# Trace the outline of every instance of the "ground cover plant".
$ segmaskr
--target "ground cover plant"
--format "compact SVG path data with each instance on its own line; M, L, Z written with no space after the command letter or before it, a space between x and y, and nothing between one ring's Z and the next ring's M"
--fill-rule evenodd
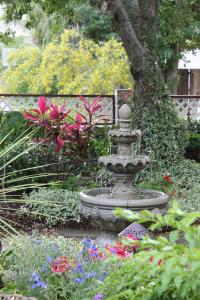
M97 286L102 283L108 274L121 265L124 259L135 253L138 245L134 244L129 247L124 245L120 242L114 245L108 245L104 248L97 247L93 241L87 238L80 242L72 239L67 239L60 237L54 237L36 236L34 237L20 235L5 240L6 246L6 251L1 254L1 259L4 269L3 276L4 288L1 290L7 293L17 292L21 294L34 296L41 300L46 299L53 300L60 299L93 299ZM134 237L130 236L126 239L131 239ZM133 242L137 242L135 238Z
M167 166L164 164L160 163L159 169L156 170L153 164L149 166L138 175L136 181L139 186L146 188L151 188L167 192L172 199L176 199L180 204L181 208L186 211L196 211L200 210L199 188L200 186L200 165L196 162L191 160L183 159L173 165ZM172 182L167 188L168 189L163 189L163 176L168 175Z
M79 220L79 195L78 191L73 191L61 189L40 188L40 189L32 191L29 195L25 194L22 198L23 200L23 204L18 211L19 216L27 217L29 216L34 219L38 221L43 221L47 227L52 226L58 224L65 224L69 220Z
M98 299L128 299L157 300L186 299L197 300L199 296L199 273L200 269L199 256L200 233L199 226L193 226L194 222L200 218L200 212L187 213L180 210L175 202L166 215L155 214L148 211L143 211L137 214L127 210L116 209L117 215L139 223L150 224L148 228L153 232L167 226L171 229L168 236L155 235L158 237L146 236L140 241L130 234L122 240L102 248L96 246L94 241L86 239L80 242L72 239L66 239L61 237L29 236L19 235L6 240L6 249L0 257L3 268L2 275L3 291L9 293L15 292L34 296L40 299L71 299L75 300L82 299L87 300Z

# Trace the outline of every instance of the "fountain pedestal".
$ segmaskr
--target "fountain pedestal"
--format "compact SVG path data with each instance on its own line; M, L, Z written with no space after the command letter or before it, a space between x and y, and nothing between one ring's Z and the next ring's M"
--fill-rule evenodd
M134 176L146 166L150 161L149 156L132 154L132 144L136 142L141 133L139 130L131 130L131 109L126 103L119 109L119 119L120 129L112 130L108 133L114 143L119 145L117 155L103 156L99 158L99 163L105 166L111 173L115 180L114 188L99 188L87 190L80 193L80 198L81 204L80 209L83 216L91 220L94 225L103 230L114 232L121 232L129 223L129 222L115 216L114 210L118 207L132 210L138 212L144 209L152 210L156 209L162 213L166 211L169 199L167 195L161 192L147 189L137 189L132 183Z

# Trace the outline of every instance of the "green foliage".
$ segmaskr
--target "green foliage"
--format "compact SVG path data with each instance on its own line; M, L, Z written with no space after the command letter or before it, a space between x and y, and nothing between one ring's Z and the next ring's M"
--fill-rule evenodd
M167 0L163 1L161 0L159 8L159 22L157 34L157 48L159 60L161 65L163 69L169 68L183 55L183 51L187 49L195 49L199 47L199 38L200 34L199 29L200 24L199 19L200 11L199 0L187 0L177 1Z
M72 300L86 300L93 299L90 297L91 291L95 290L98 284L106 274L113 270L114 264L102 259L92 259L88 253L88 245L92 247L93 243L88 239L86 239L81 242L61 237L29 236L18 235L17 237L14 237L5 241L7 245L6 250L9 254L5 260L4 280L5 284L3 291L12 292L10 293L17 292L21 294L34 296L41 300L63 300L67 299ZM68 262L68 264L72 269L67 269L63 272L53 273L50 263L58 258L62 258ZM34 273L40 276L40 281L45 284L45 288L41 287L42 286L31 288L34 283L33 279ZM117 269L120 262L118 258L118 262ZM79 282L80 278L85 280Z
M196 211L200 211L200 183L198 182L196 183L194 183L193 187L190 189L189 190L185 189L179 190L179 198L177 199L180 205L181 209L184 209L182 210L192 212Z
M47 282L51 280L51 276L50 272L45 272L45 269L49 267L51 260L55 258L64 254L68 256L69 259L73 257L74 253L78 253L78 243L72 240L66 239L62 237L53 237L49 238L44 236L40 236L30 237L23 235L18 235L17 237L13 237L5 241L7 245L6 250L7 254L4 259L4 269L5 269L3 278L6 285L6 287L2 290L11 293L16 292L21 293L25 295L31 295L35 296L39 299L50 299L54 300L57 299L56 291L53 285L51 291L43 289L30 289L34 281L31 281L32 273L34 272L42 275L44 280ZM42 269L44 271L42 274Z
M42 188L37 190L33 191L28 195L24 195L22 199L23 199L23 206L19 209L19 214L30 216L35 219L44 220L48 227L49 226L60 224L65 224L67 220L72 219L78 219L79 215L79 196L78 192L68 191L69 190L59 189L53 190L45 188ZM37 202L34 204L35 200Z
M184 159L184 160L180 161L176 164L166 165L161 164L157 169L153 166L150 165L140 173L138 175L136 179L137 184L145 188L154 188L160 190L160 178L166 175L169 175L173 182L172 189L174 195L173 197L179 202L182 209L187 211L191 211L200 210L199 188L200 184L200 164L193 161Z
M200 149L200 134L198 133L193 133L195 134L191 134L189 139L189 143L187 147L189 149Z
M142 150L149 153L154 165L155 169L159 166L164 165L169 167L173 164L178 162L183 156L185 148L188 143L188 134L187 127L184 121L179 119L173 105L171 101L167 99L162 100L152 101L148 108L144 113L141 126L143 131L142 144Z
M35 148L35 145L31 145L16 155L10 155L19 148L21 144L25 146L34 134L23 134L14 141L8 144L4 147L0 147L0 179L1 184L0 193L0 235L5 234L15 233L17 232L12 225L16 225L9 217L9 212L15 213L17 205L24 203L22 202L24 201L15 196L22 191L37 188L45 184L34 182L31 181L43 177L47 177L49 174L40 173L35 175L33 171L30 175L19 175L20 171L24 172L28 169L22 170L17 170L6 172L6 168L10 165L15 162L25 154ZM9 136L10 135L6 135L0 142L0 146L4 143ZM35 203L38 203L36 199Z
M21 135L21 133L28 129L28 127L24 118L20 112L17 112L13 111L11 112L7 112L5 113L1 112L0 115L0 140L4 140L2 139L9 134L8 138L1 144L1 147L3 147L16 139Z
M81 31L83 35L90 39L92 39L96 41L107 40L109 39L118 36L113 32L113 28L110 15L108 14L103 14L101 10L97 8L92 7L89 3L85 3L87 4L78 5L74 7L74 22L75 22L81 26Z
M130 220L141 223L152 224L150 227L152 230L162 228L166 226L170 226L174 229L170 233L168 238L160 236L156 239L152 239L147 237L138 243L140 251L129 260L124 261L123 265L116 272L111 274L106 280L101 290L107 300L120 300L124 299L131 300L165 300L178 299L176 300L186 299L197 300L199 297L200 282L199 284L200 258L199 248L200 242L200 233L199 226L191 226L200 216L200 212L184 213L174 204L167 214L163 216L159 214L153 214L148 211L143 211L138 214L128 211L117 210L117 215L125 217ZM180 238L183 242L176 243Z

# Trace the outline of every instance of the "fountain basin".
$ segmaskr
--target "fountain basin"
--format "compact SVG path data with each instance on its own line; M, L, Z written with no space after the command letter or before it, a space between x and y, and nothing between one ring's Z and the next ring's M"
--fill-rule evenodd
M137 189L135 196L133 200L129 200L119 199L112 198L112 188L95 188L80 193L80 202L81 200L80 211L81 215L90 220L94 226L106 231L119 232L121 231L129 225L128 221L123 219L116 216L114 212L115 208L119 207L125 209L129 209L136 212L146 209L151 210L149 211L155 210L159 212L164 213L167 209L169 198L165 193L153 190L145 189Z
M112 139L113 144L117 144L119 143L124 144L128 144L129 145L134 142L136 142L141 135L141 131L139 130L132 130L128 128L128 129L119 130L117 129L109 130L108 134Z
M117 155L114 155L110 156L101 156L99 159L99 163L104 165L109 171L115 174L127 174L125 175L132 174L132 175L143 169L146 165L146 164L150 163L150 159L148 156L142 155L125 156Z

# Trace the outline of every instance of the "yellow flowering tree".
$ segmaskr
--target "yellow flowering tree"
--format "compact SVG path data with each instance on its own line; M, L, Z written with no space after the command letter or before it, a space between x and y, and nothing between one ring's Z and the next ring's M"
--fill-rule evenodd
M42 52L37 48L27 48L18 50L10 56L10 65L3 75L3 82L2 91L12 93L45 93L68 94L112 94L115 88L123 87L132 88L133 84L127 57L121 42L112 39L104 43L96 43L81 36L79 32L75 30L66 30L61 36L60 43L51 43L46 46Z

